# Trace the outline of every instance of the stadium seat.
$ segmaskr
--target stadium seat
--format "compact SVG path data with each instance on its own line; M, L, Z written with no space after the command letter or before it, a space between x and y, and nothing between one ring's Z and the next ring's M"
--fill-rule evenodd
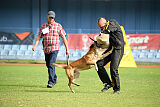
M159 52L156 56L156 58L160 59L160 54Z
M27 50L29 51L25 51L24 55L27 56L33 56L33 54L34 52L30 50L31 51Z
M65 46L60 46L60 50L65 50Z
M44 54L43 50L41 50L39 51L40 55L40 56L44 56Z
M11 50L12 45L4 45L4 50Z
M140 52L139 58L146 59L147 59L147 54L143 52L141 54Z
M79 56L79 52L77 51L72 51L72 57L78 57Z
M65 55L66 54L62 51L59 51L58 55L56 56L59 57L64 57Z
M153 53L157 53L157 50L148 50Z
M132 50L132 54L134 58L140 57L139 56L141 52L137 50Z
M151 59L155 59L155 55L154 54L156 53L149 52L148 54L148 58Z
M139 57L139 54L132 52L133 57L136 59Z
M25 51L21 50L17 51L17 56L24 56Z
M19 45L12 45L12 50L19 50Z
M80 57L84 56L87 52L88 51L81 51L80 53Z
M137 53L138 54L142 52L139 50L132 50L132 53Z
M36 50L43 50L43 46L42 45L38 45L36 48Z
M8 50L1 50L0 55L3 56L8 56L9 52Z
M16 50L12 50L8 52L10 53L7 55L12 56L16 56L17 52Z
M0 45L0 51L4 49L4 45Z
M148 50L141 50L141 52L142 52L146 53L150 51Z
M27 48L29 47L26 45L20 45L20 50L29 50Z
M32 45L28 45L28 49L29 51L32 50L33 46Z

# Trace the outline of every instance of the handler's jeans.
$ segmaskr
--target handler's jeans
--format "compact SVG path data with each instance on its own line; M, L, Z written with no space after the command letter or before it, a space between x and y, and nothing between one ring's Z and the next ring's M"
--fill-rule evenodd
M57 81L57 77L55 73L55 66L51 65L54 63L56 63L57 53L58 55L58 50L56 50L54 51L49 54L46 54L45 52L45 57L46 65L48 69L48 73L49 77L48 84L50 84L54 85Z
M106 84L111 85L113 86L113 90L120 90L120 83L118 71L118 68L124 52L124 47L120 48L122 49L114 49L112 53L108 56L101 60L97 61L98 71L99 72L97 72L100 78L103 83L108 83ZM108 62L110 62L111 60L110 66L110 70L112 82L111 81L109 77L107 72L106 71L104 67Z

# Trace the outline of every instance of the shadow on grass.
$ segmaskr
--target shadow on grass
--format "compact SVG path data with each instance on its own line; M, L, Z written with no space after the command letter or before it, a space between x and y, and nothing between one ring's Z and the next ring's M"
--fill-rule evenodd
M44 92L55 93L73 93L71 91L66 89L67 90L55 90L53 86L53 88L47 88L46 86L42 85L29 85L15 84L17 85L11 84L13 85L8 84L4 85L5 84L1 85L0 86L1 87L15 87L19 88L17 87L24 88L32 88L30 89L25 89L22 91L29 92L42 92L46 93ZM75 90L75 94L78 93L76 94L86 93L90 94L95 93L101 93L103 92L96 91L92 92L94 91L88 91L82 90L84 91ZM38 89L33 89L35 88L40 88Z
M50 93L65 93L78 94L94 94L92 93L100 94L104 94L102 92L98 92L97 90L97 92L93 92L92 90L92 92L90 91L86 92L88 91L77 91L74 93L73 93L69 90L52 90L54 89L50 90L46 89L47 90L25 90L25 92L37 92Z
M25 92L44 92L45 94L45 92L49 93L47 92L52 93L69 93L71 91L66 91L62 90L64 91L60 90L59 91L55 90L50 90L46 89L48 90L25 90Z
M38 85L27 85L17 84L15 85L11 84L13 85L7 84L5 85L0 85L1 88L1 86L4 87L30 87L41 88L45 88L47 87L40 85L42 86Z

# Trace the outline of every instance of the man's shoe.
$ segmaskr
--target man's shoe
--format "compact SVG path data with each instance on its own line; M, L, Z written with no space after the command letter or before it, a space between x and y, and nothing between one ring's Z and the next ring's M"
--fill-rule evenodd
M53 88L53 87L57 82L56 80L56 82L52 84L53 83L49 83L47 86L47 88Z
M114 90L114 94L120 94L120 90Z
M104 88L100 91L102 92L106 91L113 86L106 84L105 84Z
M52 84L48 84L47 87L48 88L53 88L53 85Z

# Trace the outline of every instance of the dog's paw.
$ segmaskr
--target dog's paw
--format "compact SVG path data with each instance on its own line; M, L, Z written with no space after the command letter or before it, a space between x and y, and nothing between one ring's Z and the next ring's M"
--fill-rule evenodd
M74 85L79 86L81 85L77 83L73 83Z
M74 89L73 91L72 89L72 93L75 93Z

